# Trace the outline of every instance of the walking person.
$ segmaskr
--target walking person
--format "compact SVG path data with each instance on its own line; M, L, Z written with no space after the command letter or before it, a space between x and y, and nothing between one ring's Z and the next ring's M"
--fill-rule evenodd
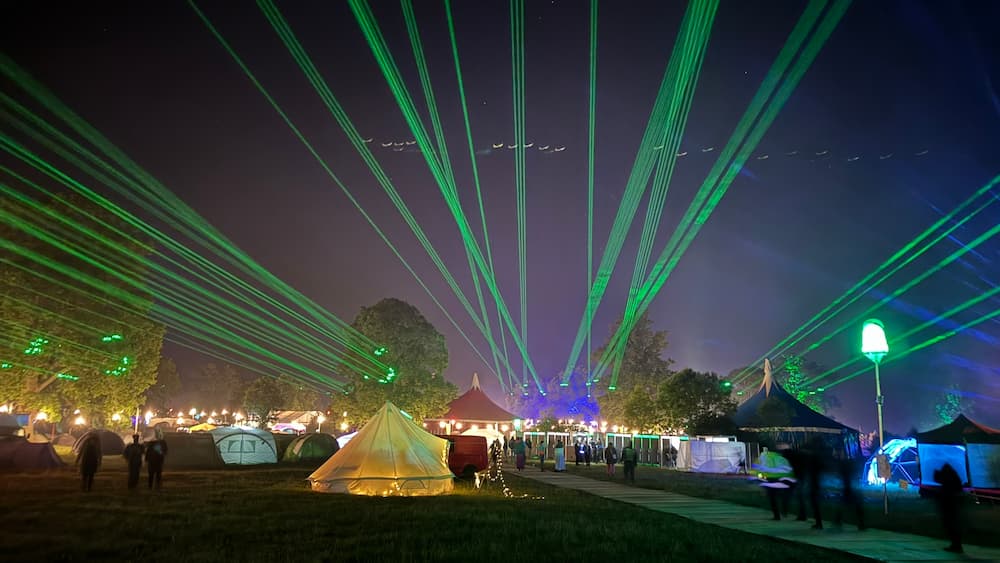
M944 529L951 543L944 550L955 553L963 553L962 538L961 506L962 500L963 484L956 470L950 464L946 463L941 467L933 472L933 480L941 485L936 498Z
M565 446L562 439L558 439L555 448L555 472L565 472Z
M842 482L842 492L841 503L836 512L834 521L834 525L838 527L842 526L843 512L850 510L854 512L859 530L866 530L864 518L863 500L853 486L854 479L852 463L850 459L838 459L836 461L839 475Z
M512 444L512 448L515 458L515 465L518 471L522 471L525 466L527 446L522 438L515 438Z
M130 491L136 489L138 485L144 450L139 441L140 435L134 434L132 443L127 446L122 454L127 463L128 473L128 477L127 486Z
M547 443L543 440L537 444L540 471L544 471L545 458L547 453Z
M635 479L635 470L638 458L637 453L630 440L623 449L621 455L624 466L625 475L625 479L634 485Z
M617 460L617 451L613 444L610 441L604 451L604 459L607 466L607 473L609 478L613 478L615 474Z
M578 441L574 443L575 457L575 465L579 466L584 457L583 444Z
M160 489L162 484L162 474L165 457L167 454L167 446L165 441L161 440L154 440L147 445L146 452L146 461L148 476L148 487L152 490L155 484L155 489Z
M586 466L589 467L591 463L593 449L591 443L584 443L584 458Z
M83 491L87 492L91 491L95 475L101 464L102 460L102 454L100 440L96 434L91 434L82 444L75 463L80 467L82 481L81 486Z

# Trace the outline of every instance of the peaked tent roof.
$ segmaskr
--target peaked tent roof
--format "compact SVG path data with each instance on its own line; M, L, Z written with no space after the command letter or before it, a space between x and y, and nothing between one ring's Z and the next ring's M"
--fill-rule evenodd
M974 421L961 414L950 423L934 429L916 435L917 443L957 444L970 443L1000 443L1000 430L991 428Z
M481 390L478 375L474 373L470 389L465 393L450 403L448 412L439 419L448 420L480 421L487 422L507 422L519 418L495 403Z
M807 431L840 433L845 430L856 432L856 431L813 410L799 401L784 389L773 378L768 361L765 366L765 376L757 393L739 407L732 419L740 430L749 430L769 428L776 428L775 424L764 419L758 411L761 405L771 397L788 408L789 419L786 424L779 425L780 429Z
M453 475L448 466L449 441L434 436L401 414L399 409L387 401L383 406L348 443L308 477L314 491L357 494L373 496L429 496L450 492L453 488Z

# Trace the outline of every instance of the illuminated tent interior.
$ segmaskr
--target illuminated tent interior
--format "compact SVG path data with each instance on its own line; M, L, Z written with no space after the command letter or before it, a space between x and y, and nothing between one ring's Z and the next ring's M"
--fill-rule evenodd
M852 458L860 455L858 431L850 428L813 410L796 399L777 383L768 369L757 393L739 407L733 417L733 421L739 430L738 437L743 442L757 442L772 448L782 445L798 447L818 438L828 445Z
M277 463L277 449L274 437L270 433L256 429L240 427L221 427L210 431L223 462L227 464L246 465Z
M375 496L429 496L449 493L453 488L453 475L448 466L447 459L449 445L448 441L430 434L402 414L393 404L387 402L341 450L331 457L308 478L314 491Z
M980 424L961 414L950 423L917 435L916 439L921 473L921 489L939 485L933 479L934 471L949 462L958 473L964 483L974 489L1000 495L1000 430Z

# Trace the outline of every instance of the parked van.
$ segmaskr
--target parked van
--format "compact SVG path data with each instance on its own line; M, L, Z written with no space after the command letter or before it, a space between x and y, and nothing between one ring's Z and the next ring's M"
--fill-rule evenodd
M479 436L451 435L443 435L438 437L448 440L450 444L448 460L450 470L458 477L471 478L474 473L488 469L489 463L487 442L485 437Z

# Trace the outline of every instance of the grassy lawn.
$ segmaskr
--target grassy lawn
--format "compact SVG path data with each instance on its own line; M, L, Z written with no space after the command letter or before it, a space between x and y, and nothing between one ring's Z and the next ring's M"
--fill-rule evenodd
M731 476L699 474L641 466L637 469L636 486L669 491L690 496L723 500L739 504L769 509L769 504L760 487L745 476ZM884 515L881 489L864 489L866 522L870 527L941 538L945 537L934 502L930 499L921 498L914 492L900 492L890 487L890 515ZM995 547L1000 546L1000 504L976 504L968 497L965 503L966 543ZM601 480L607 480L606 465L576 466L571 462L567 464L567 472ZM838 501L838 488L827 490L823 510L825 520L833 517ZM622 483L624 471L619 464L615 480ZM854 514L848 513L844 519L849 523L854 523ZM793 512L798 508L794 499L790 505Z
M77 475L69 468L44 474L0 474L0 559L15 561L124 560L149 561L401 561L592 560L703 561L852 561L837 553L708 526L571 491L561 490L514 477L507 480L515 493L529 498L505 499L498 490L476 490L462 483L454 495L425 498L373 498L311 493L304 481L310 469L272 467L257 469L165 473L163 491L126 491L122 461L108 457L90 494L79 492Z

